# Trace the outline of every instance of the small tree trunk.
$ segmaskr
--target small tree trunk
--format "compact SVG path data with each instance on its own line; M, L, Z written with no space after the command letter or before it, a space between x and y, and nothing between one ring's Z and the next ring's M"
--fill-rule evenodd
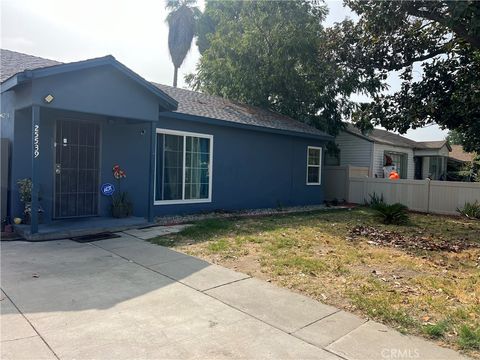
M176 66L174 69L174 73L173 86L176 87L177 87L177 83L178 69Z

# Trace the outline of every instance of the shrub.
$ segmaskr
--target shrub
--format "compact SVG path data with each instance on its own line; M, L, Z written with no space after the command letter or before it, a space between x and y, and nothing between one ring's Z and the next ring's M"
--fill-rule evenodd
M30 178L23 178L25 179L21 179L17 180L18 189L20 197L20 201L24 203L30 203L32 200L32 182Z
M463 208L459 210L457 207L457 212L458 212L462 215L469 218L480 219L480 202L476 201L473 203L466 202Z
M375 212L376 216L381 219L384 224L391 224L400 225L405 224L409 221L408 213L408 209L404 204L397 203L390 205L386 204L382 202L380 202L374 205L371 205L371 207Z

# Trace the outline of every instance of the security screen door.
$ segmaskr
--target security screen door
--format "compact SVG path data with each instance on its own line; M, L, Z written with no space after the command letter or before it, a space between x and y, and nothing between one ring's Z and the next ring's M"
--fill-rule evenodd
M56 127L55 150L55 185L54 208L55 218L64 218L94 216L98 214L99 171L100 127L95 123L66 120L57 120Z

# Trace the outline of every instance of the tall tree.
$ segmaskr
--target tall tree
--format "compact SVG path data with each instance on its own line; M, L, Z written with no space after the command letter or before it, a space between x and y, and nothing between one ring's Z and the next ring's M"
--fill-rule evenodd
M195 34L196 24L196 20L199 16L200 12L198 8L194 6L196 4L196 0L167 0L166 7L170 11L166 20L169 26L168 43L170 55L174 66L174 73L173 86L177 87L178 70L184 61L190 49Z
M451 145L462 145L463 141L462 135L457 131L456 130L453 130L449 131L447 136L446 139Z
M349 95L356 91L363 91L367 88L366 83L358 81L359 74L336 63L336 54L330 50L336 47L335 39L320 25L326 14L326 7L313 1L221 1L207 1L205 10L200 20L197 41L202 56L197 66L197 73L187 76L187 82L195 89L250 104L270 109L317 127L332 134L336 134L343 125L342 118L350 113L351 105Z
M467 1L383 1L345 0L346 4L359 16L358 22L346 21L336 26L336 30L345 34L347 46L343 46L339 51L345 59L347 66L353 69L369 69L373 78L384 80L390 71L396 71L400 74L401 84L400 90L392 94L385 95L379 91L371 103L363 103L355 114L354 120L364 129L376 125L381 125L390 130L395 130L404 133L410 128L416 128L435 123L446 129L455 130L460 134L464 148L468 151L480 151L480 2L471 0ZM414 72L421 75L419 80L414 76Z

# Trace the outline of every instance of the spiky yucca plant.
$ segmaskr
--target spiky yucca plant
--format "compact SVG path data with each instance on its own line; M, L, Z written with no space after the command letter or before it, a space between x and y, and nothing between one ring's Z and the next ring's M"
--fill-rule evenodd
M409 219L408 213L408 209L405 205L398 203L393 204L389 205L385 203L380 202L370 207L375 211L376 216L381 219L384 224L389 224L402 225L408 223Z
M462 209L457 208L457 212L458 212L462 215L469 218L480 219L480 204L478 201L476 201L472 203L468 202L467 201Z

